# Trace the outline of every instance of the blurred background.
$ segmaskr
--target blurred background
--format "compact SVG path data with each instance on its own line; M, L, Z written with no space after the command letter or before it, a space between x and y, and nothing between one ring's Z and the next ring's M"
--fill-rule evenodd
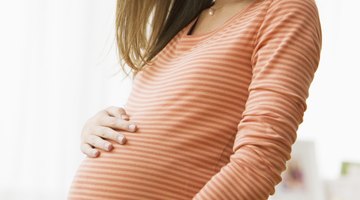
M10 1L0 0L0 7L0 142L0 200L57 200L66 199L67 192L78 165L84 156L80 151L80 132L85 121L98 111L111 105L123 106L131 89L131 79L123 79L124 73L118 73L120 69L116 52L114 32L115 8L116 1L84 0L24 0ZM316 0L321 18L323 35L323 47L320 65L310 89L310 96L307 101L308 107L298 131L298 140L294 146L293 156L287 171L283 173L285 181L277 186L277 194L270 198L277 200L360 200L360 180L359 170L360 156L360 89L360 66L358 62L360 41L360 27L358 21L360 17L360 2L353 0Z

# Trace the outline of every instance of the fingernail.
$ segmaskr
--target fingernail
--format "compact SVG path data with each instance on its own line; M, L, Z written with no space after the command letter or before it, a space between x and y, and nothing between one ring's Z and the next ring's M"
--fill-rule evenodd
M107 143L106 142L105 147L108 151L109 150L111 149L111 144Z
M95 150L91 153L95 156L99 156L98 155L99 152L96 150Z
M136 125L132 124L130 124L129 127L130 130L135 131Z
M126 138L124 136L120 135L117 137L119 143L124 144L126 142Z

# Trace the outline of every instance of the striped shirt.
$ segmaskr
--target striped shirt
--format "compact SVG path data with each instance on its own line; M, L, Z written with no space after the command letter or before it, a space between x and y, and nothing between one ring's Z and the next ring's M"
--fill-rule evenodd
M110 152L102 151L99 158L84 158L73 180L68 196L69 200L84 199L88 200L121 199L145 200L149 199L180 200L188 199L201 200L264 200L275 192L275 187L281 180L281 174L286 168L286 161L290 159L292 144L296 141L298 126L302 123L304 113L307 107L306 100L309 94L309 88L319 63L322 39L320 22L317 7L314 0L255 0L230 18L220 27L212 31L198 35L190 35L189 31L196 21L197 17L186 25L135 78L129 98L124 107L131 120L139 125L136 133L121 131L127 138L127 142L124 146L111 141L116 148Z

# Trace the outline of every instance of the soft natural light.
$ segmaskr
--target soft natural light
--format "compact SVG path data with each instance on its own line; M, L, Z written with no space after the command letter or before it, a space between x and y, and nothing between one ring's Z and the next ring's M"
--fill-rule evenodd
M81 160L84 156L80 151L80 131L85 121L98 111L111 105L123 106L131 89L131 80L122 78L122 73L111 76L120 70L116 50L114 33L115 5L116 1L74 0L19 0L17 1L3 1L0 5L0 22L1 26L0 49L0 91L2 91L0 109L1 158L0 173L0 199L9 200L60 200L65 199L72 179ZM360 27L358 23L360 2L352 0L316 0L322 21L323 43L321 62L311 87L303 122L298 129L298 141L310 141L310 148L314 148L313 154L308 150L306 155L314 155L314 167L323 185L319 186L320 200L335 200L335 197L326 196L325 191L338 183L334 182L340 177L342 162L360 163L360 129L358 125L360 109L360 67L357 61L360 43ZM354 200L353 196L345 200Z

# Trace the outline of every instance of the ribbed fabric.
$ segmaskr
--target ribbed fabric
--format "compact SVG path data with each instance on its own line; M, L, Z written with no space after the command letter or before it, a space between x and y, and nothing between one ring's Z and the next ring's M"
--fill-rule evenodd
M122 131L128 139L127 144L121 145L111 141L116 148L111 152L101 151L100 158L85 158L78 170L69 191L68 199L105 200L125 199L142 200L150 199L183 200L187 199L204 200L264 200L274 193L274 188L281 180L281 173L286 167L286 161L290 159L291 148L297 137L297 129L303 120L309 88L319 64L322 38L317 6L313 0L256 0L240 11L215 30L201 35L188 35L188 30L195 24L195 19L179 32L142 72L138 74L133 83L133 87L127 102L124 106L131 120L138 124L138 131L134 133Z

